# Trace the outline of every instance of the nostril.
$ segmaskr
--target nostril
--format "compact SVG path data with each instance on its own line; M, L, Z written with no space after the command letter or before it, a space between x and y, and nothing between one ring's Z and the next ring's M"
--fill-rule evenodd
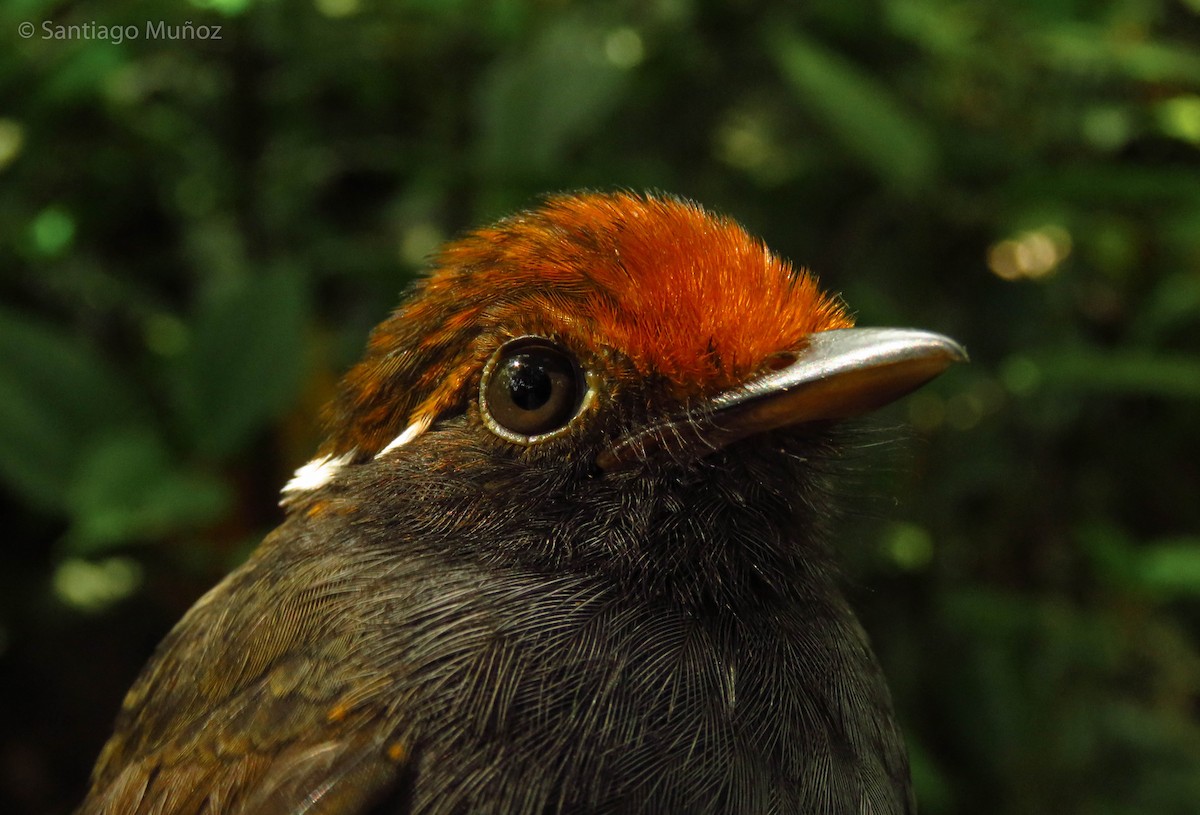
M785 351L773 355L767 359L766 364L767 369L773 372L781 370L788 367L796 362L797 354L790 351Z

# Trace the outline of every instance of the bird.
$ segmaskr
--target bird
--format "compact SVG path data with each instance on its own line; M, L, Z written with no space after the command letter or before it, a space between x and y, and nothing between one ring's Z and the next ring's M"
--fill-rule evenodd
M839 507L855 498L837 485L852 420L918 388L967 356L958 342L928 330L858 327L845 304L729 217L664 192L560 193L446 244L395 311L371 332L363 358L346 373L328 407L324 442L281 492L285 518L244 563L197 601L160 644L122 703L113 734L100 753L78 815L375 815L477 813L914 813L916 808L904 742L883 673L845 594L837 564Z

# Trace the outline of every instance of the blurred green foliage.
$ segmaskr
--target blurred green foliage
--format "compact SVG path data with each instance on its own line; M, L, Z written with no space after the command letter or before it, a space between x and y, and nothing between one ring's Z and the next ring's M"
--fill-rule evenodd
M430 251L449 235L535 201L539 192L587 187L665 188L729 212L844 295L864 324L907 324L949 332L968 346L974 361L891 410L884 422L914 428L906 446L864 450L849 558L853 593L893 681L926 814L1195 813L1200 795L1200 10L1198 0L895 0L567 2L563 0L129 0L103 3L20 0L0 8L0 498L6 525L0 572L0 810L61 814L76 801L123 692L156 642L183 610L279 520L275 490L315 447L319 405ZM159 24L193 36L151 36Z

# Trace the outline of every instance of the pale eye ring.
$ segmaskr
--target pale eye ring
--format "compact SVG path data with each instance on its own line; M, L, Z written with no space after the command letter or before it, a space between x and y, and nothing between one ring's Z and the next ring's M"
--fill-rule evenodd
M582 411L590 394L586 374L567 351L551 341L540 337L520 337L501 346L485 366L480 384L480 406L485 425L500 438L522 444L533 444L562 433Z

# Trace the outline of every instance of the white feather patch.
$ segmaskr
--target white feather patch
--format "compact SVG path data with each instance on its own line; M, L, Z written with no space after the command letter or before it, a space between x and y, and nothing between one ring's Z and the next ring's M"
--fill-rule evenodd
M414 421L397 437L379 452L375 457L378 458L394 449L401 447L411 442L425 432L430 426L432 422L432 418L427 415Z
M297 469L292 479L284 486L282 491L285 495L289 493L311 491L328 484L347 463L352 459L354 450L340 456L321 456L309 462Z

